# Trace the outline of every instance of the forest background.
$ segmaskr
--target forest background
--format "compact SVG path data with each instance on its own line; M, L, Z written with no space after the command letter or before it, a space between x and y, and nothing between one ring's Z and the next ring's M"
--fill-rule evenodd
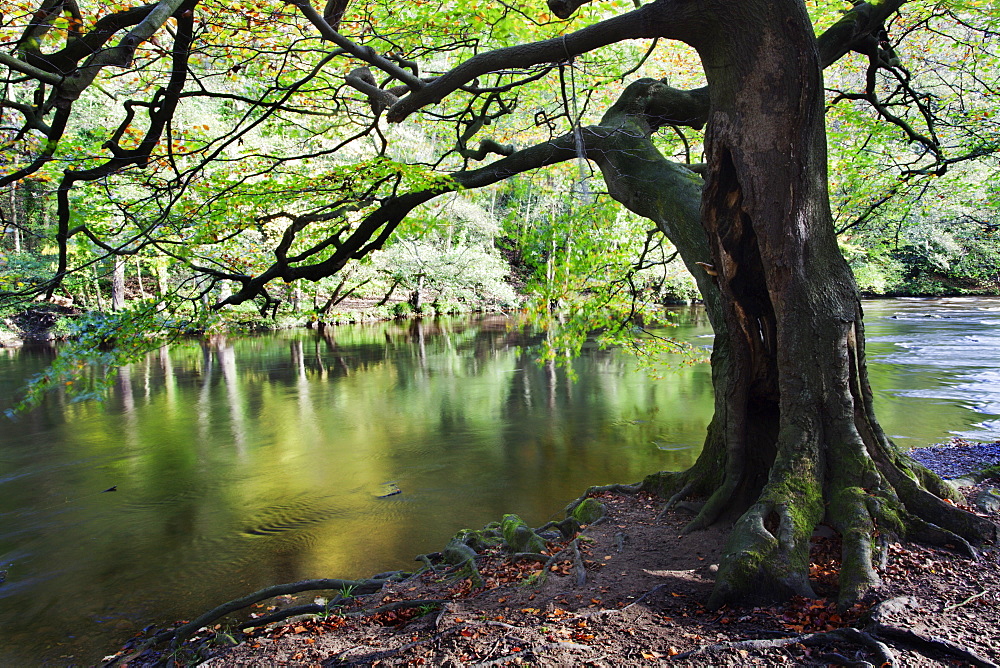
M296 7L266 0L200 3L192 24L187 80L176 91L165 85L178 58L176 18L138 44L128 64L98 67L67 113L45 120L45 81L32 78L31 54L61 54L135 9L106 3L10 2L0 24L6 78L0 105L2 248L0 252L0 314L8 319L35 299L65 306L55 334L82 339L90 352L112 336L138 347L149 332L179 334L239 323L341 322L356 319L359 302L374 317L518 308L555 332L547 355L574 349L589 330L658 319L660 305L699 297L695 283L662 233L600 191L584 158L502 180L493 187L452 191L414 209L389 237L378 240L336 274L313 281L271 282L254 299L216 311L241 285L231 277L261 276L276 259L319 261L377 205L400 193L447 182L449 172L580 127L602 112L635 77L671 72L670 85L689 89L704 83L693 50L655 48L656 40L631 40L527 71L503 71L402 124L388 124L378 115L385 103L364 92L375 80L367 68L348 71ZM975 0L910 3L888 23L882 48L895 64L873 72L868 58L852 53L826 72L831 201L839 243L866 295L998 294L1000 283L997 159L1000 137L996 106L1000 75L996 36L998 12ZM442 2L356 4L341 10L341 31L356 36L404 70L420 61L432 77L476 52L556 36L623 9L621 1L585 8L567 22L524 3ZM690 127L668 126L654 137L664 156L689 165L701 161L703 133ZM851 5L821 0L808 3L818 31Z

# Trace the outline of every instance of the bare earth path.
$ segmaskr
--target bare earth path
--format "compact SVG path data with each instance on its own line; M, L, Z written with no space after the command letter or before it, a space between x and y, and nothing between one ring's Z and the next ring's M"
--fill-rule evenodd
M682 510L662 513L663 501L646 495L607 491L596 494L607 515L586 527L577 539L548 541L544 557L513 559L500 546L480 549L475 562L483 581L480 587L469 570L435 562L434 570L382 586L376 593L354 598L325 615L304 615L243 633L232 628L238 621L311 602L316 595L335 596L336 592L314 592L268 600L211 624L172 650L166 642L136 654L146 638L133 638L114 660L120 665L151 665L158 661L211 666L362 666L387 665L470 666L542 665L634 666L664 664L687 666L879 666L1000 665L1000 552L987 545L976 562L948 551L909 544L892 546L878 599L842 612L832 603L840 550L835 538L819 530L814 538L812 577L819 599L796 599L782 606L704 609L727 526L684 535L680 531L691 515ZM997 463L995 448L983 450L982 468ZM969 495L1000 484L994 479L963 490ZM971 454L960 441L951 448L965 462ZM943 463L949 458L937 451L934 456Z

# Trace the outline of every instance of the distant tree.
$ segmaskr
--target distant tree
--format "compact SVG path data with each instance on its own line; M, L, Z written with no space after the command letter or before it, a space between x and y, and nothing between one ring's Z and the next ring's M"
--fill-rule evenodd
M853 53L866 63L856 91L840 91L835 104L865 104L877 122L891 127L911 154L905 178L923 178L997 151L996 135L983 135L949 155L934 132L940 110L915 88L902 62L905 54L890 32L909 38L936 20L966 26L977 19L977 3L914 4L919 19L911 24L897 15L905 0L858 2L837 17L833 3L817 8L824 26L818 39L803 0L657 0L633 10L583 8L585 27L566 33L535 8L461 0L445 3L328 4L324 14L303 0L280 5L260 0L238 4L178 0L85 12L86 3L47 0L4 17L11 50L0 54L6 72L5 127L29 159L11 162L0 186L43 172L57 182L56 267L36 289L51 292L71 273L70 246L79 237L114 255L149 246L185 265L202 293L222 279L239 285L218 307L260 298L268 306L272 281L321 280L384 245L407 214L444 192L487 186L519 173L570 160L598 166L608 195L653 223L669 238L698 283L717 336L712 356L716 411L699 461L687 472L652 475L645 484L674 501L692 495L706 500L690 529L736 519L717 577L713 602L809 593L809 539L818 523L827 522L843 539L840 597L844 604L859 599L879 581L876 565L897 535L956 546L972 554L975 542L995 538L994 525L947 502L958 493L894 447L877 423L865 365L862 313L855 281L838 248L829 204L823 69ZM146 193L123 207L129 233L112 242L85 220L74 220L70 194L78 184L97 184L112 194L126 182ZM108 126L99 151L61 156L81 96L97 89L123 101L119 121ZM673 40L694 48L708 84L680 90L657 78L635 78L611 103L607 90L642 67L678 67L658 58L658 40ZM669 161L653 141L665 127L690 141L684 130L705 128L703 165ZM191 102L226 111L210 122L183 115ZM550 0L550 11L566 19L584 5L580 0ZM580 117L593 104L606 107L597 125L583 125ZM228 260L203 249L243 244ZM654 40L646 57L628 40ZM476 169L470 164L495 155L505 156ZM507 138L529 143L515 150Z

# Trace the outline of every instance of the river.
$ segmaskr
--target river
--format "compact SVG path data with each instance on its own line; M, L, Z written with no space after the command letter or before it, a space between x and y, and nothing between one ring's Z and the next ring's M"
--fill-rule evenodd
M708 364L680 364L656 377L639 370L630 355L589 345L569 369L541 366L533 360L532 337L511 329L504 315L485 318L383 323L267 335L177 343L122 370L111 398L104 402L72 402L57 393L15 422L4 419L0 440L0 572L0 666L90 664L148 624L184 619L264 585L315 577L362 577L384 570L412 567L414 554L440 549L457 529L482 525L513 511L535 526L559 514L561 507L591 484L636 481L653 470L680 470L694 462L712 409ZM1000 350L1000 299L941 299L866 301L869 366L881 423L897 442L910 448L960 437L984 440L1000 439L1000 373L994 364ZM0 410L12 404L20 386L52 358L48 347L0 351ZM703 347L712 341L703 311L684 307L667 334ZM391 482L403 493L382 498Z

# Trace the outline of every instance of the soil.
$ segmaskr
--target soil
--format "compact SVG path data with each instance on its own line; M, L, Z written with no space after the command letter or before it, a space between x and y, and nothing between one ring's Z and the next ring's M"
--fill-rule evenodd
M0 325L0 347L17 347L25 343L33 343L51 341L57 337L51 332L61 317L79 315L81 310L70 306L51 303L41 303L36 306L4 320Z
M584 528L576 539L547 542L548 565L532 559L514 560L499 547L483 548L475 561L485 586L475 586L468 570L442 565L384 586L375 594L350 598L326 614L301 615L276 623L234 632L234 620L213 623L172 651L162 645L140 651L145 637L135 637L116 655L118 663L141 667L165 660L216 668L232 666L326 666L421 665L444 666L568 665L629 666L667 664L685 666L883 666L997 665L1000 661L1000 549L985 545L977 562L947 550L912 544L892 544L881 587L871 601L840 611L835 603L839 545L833 532L820 527L813 539L812 578L818 599L796 598L781 605L705 609L728 526L683 535L682 529L691 516L683 511L662 512L663 501L648 495L605 490L590 494L605 505L606 516ZM243 613L244 622L336 594L326 590L262 601ZM936 449L932 457L944 470L948 450L968 462L967 443ZM963 489L969 499L1000 482L989 478ZM980 470L997 463L996 455L981 460ZM996 511L976 511L1000 521Z

